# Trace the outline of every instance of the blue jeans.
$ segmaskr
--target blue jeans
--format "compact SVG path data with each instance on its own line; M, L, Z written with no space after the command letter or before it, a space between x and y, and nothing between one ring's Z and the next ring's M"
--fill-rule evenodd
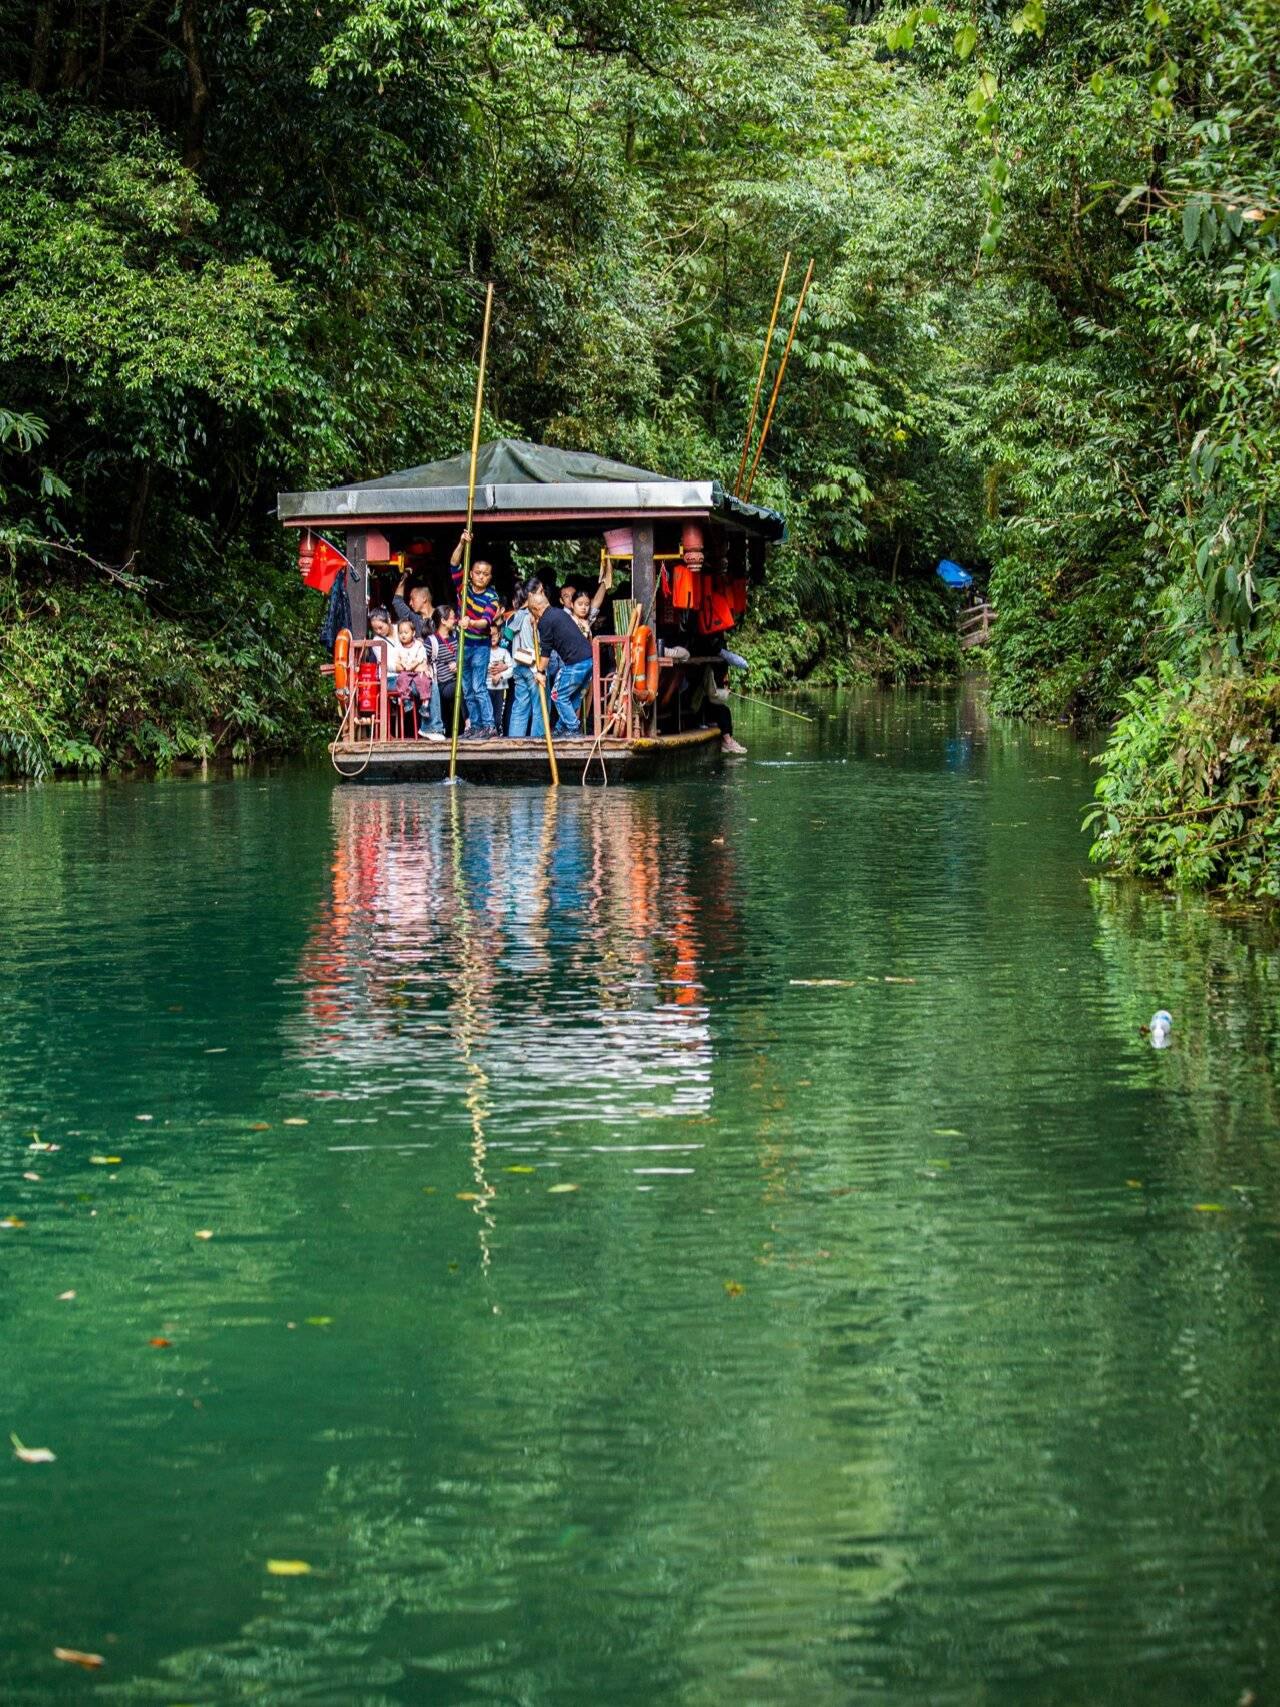
M523 739L531 735L539 736L543 733L535 679L531 667L517 664L512 679L512 705L508 731L509 739Z
M552 696L554 702L556 718L555 733L565 735L576 735L581 733L579 706L584 693L591 680L593 669L592 661L588 659L576 664L562 664L557 674Z
M493 709L488 686L488 672L490 657L490 647L487 634L479 636L467 635L463 656L463 680L462 685L465 707L472 731L494 727Z
M446 734L445 723L446 708L451 717L455 684L451 681L447 686L447 694L442 696L440 683L433 681L426 727L428 733Z

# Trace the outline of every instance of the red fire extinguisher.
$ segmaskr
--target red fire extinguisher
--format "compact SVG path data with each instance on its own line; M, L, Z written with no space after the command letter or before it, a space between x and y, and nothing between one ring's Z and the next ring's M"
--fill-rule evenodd
M380 680L380 670L377 656L366 656L360 663L357 670L356 685L357 712L365 717L373 716L378 712Z

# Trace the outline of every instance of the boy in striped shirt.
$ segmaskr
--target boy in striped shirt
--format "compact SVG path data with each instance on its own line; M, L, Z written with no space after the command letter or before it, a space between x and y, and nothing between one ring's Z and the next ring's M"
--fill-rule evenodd
M467 637L463 652L461 688L469 721L468 739L492 739L498 736L488 684L488 670L490 659L490 632L501 613L500 599L492 585L493 569L488 560L472 561L465 605L460 610L460 625ZM461 604L463 573L461 562L465 545L472 535L464 529L451 556L450 563L454 584Z

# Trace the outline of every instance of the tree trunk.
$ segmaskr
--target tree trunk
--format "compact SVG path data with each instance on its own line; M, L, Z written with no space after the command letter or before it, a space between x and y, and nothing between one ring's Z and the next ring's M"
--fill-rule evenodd
M201 61L197 19L198 0L183 0L180 19L183 49L190 83L190 92L183 163L189 170L196 171L204 158L204 136L205 114L209 99L209 90Z
M57 4L57 0L42 0L36 11L31 53L28 87L31 92L38 94L43 92L47 78L49 61Z

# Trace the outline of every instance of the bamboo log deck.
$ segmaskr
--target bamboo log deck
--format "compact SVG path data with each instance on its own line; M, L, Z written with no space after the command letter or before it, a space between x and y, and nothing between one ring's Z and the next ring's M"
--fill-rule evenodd
M564 782L576 783L584 779L589 784L624 782L704 764L720 754L721 731L714 726L665 735L596 739L590 736L555 740L555 751ZM370 741L366 739L334 742L330 749L335 768L343 780L368 783L439 783L449 778L450 744L414 739ZM548 779L548 760L543 740L513 740L501 738L487 741L460 741L457 751L457 774L464 780L489 784L545 784Z

